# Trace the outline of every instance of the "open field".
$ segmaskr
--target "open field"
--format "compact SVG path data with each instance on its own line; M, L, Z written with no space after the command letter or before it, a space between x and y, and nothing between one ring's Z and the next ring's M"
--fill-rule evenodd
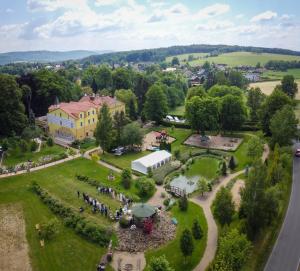
M0 249L0 270L15 271L31 271L31 268L28 251L28 244L26 240L25 222L24 220L22 206L18 204L0 204L0 238L1 242Z
M177 203L171 211L172 217L175 217L178 221L176 238L166 245L159 249L151 251L146 252L146 256L147 262L153 257L157 257L163 255L165 255L168 260L173 268L177 271L188 270L192 270L198 263L201 259L203 255L205 249L207 236L207 225L204 214L201 208L197 205L195 203L189 202L189 206L187 212L182 212L179 208ZM193 223L194 219L198 219L202 228L204 235L201 240L194 240L194 251L191 257L187 257L186 265L182 255L180 251L180 239L182 231L187 228L191 230ZM149 270L147 266L145 270Z
M202 65L206 61L213 62L217 64L226 64L233 67L235 66L244 65L255 66L259 61L263 65L271 60L283 60L287 61L296 60L300 60L300 56L296 56L276 54L262 53L262 54L247 52L235 52L222 54L214 57L204 57L205 54L200 54L199 56L200 58L196 60L190 61L189 64L193 66ZM186 54L184 55L180 55L176 56L180 59L187 59L188 55L193 55L197 58L198 54ZM167 62L171 62L173 56L167 58Z
M176 55L177 58L178 56L179 61L182 62L186 62L188 61L188 57L191 55L195 58L199 58L200 59L204 58L209 54L205 53L190 53L190 54L186 54ZM171 62L174 56L169 56L171 57L167 57L166 60L167 62Z
M215 179L218 175L217 170L218 172L219 166L219 160L209 157L200 157L202 158L195 159L194 164L191 165L189 169L189 170L186 171L185 175L190 176L195 176L199 175L204 177L209 180Z
M269 81L253 83L250 84L249 87L259 87L264 94L269 95L270 95L276 86L276 85L280 84L280 81L278 80L276 81ZM300 91L298 91L298 93L296 95L296 99L299 100L300 100ZM296 80L297 85L298 83L298 89L300 86L300 80Z
M267 79L276 80L280 80L286 75L293 75L295 79L300 79L300 69L288 69L288 70L283 72L281 71L268 71L263 73L262 77Z
M26 162L30 160L34 162L38 161L38 159L44 156L51 155L57 155L66 151L63 147L56 145L50 147L46 145L41 148L40 152L32 152L28 151L24 153L22 152L18 149L14 151L12 151L5 155L4 159L3 160L3 164L7 166L14 166L14 165Z

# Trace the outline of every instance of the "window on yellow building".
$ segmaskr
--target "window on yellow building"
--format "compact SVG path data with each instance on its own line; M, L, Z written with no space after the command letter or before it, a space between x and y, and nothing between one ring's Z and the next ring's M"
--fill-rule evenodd
M61 112L60 114L60 118L62 116Z
M83 126L83 122L80 122L80 126L82 127Z
M90 112L88 112L88 117L90 114Z
M90 124L90 120L88 120L88 124Z

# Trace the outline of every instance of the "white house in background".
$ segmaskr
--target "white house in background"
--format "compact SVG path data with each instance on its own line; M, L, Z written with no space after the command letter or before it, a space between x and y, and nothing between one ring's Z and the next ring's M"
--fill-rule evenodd
M145 174L149 171L147 170L151 168L153 170L160 167L165 164L171 161L172 155L172 154L164 150L160 150L162 151L156 151L150 154L140 158L131 162L131 166L132 170Z

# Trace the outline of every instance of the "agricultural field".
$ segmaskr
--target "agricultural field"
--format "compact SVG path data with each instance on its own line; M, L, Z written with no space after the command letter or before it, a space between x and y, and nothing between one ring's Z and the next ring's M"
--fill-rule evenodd
M276 85L280 84L280 81L278 80L276 81L269 81L253 83L250 84L249 87L259 87L264 94L269 95L270 95L276 86ZM300 100L300 93L299 91L296 95L295 99ZM298 89L300 85L300 80L296 80L297 85L298 83Z
M283 72L281 71L267 71L263 73L262 77L263 79L274 80L280 80L286 75L293 75L295 79L300 79L300 69L288 69L288 70Z
M195 56L196 58L199 57L200 58L189 62L190 65L193 66L202 65L206 61L213 62L217 64L226 64L231 67L243 65L255 66L259 61L263 65L271 60L282 60L287 61L296 60L300 61L300 56L296 56L277 54L262 53L262 54L247 52L233 52L231 53L227 53L212 57L205 57L205 54L201 54L198 56L198 54L190 54ZM178 55L179 60L187 59L189 54L186 55ZM166 62L171 62L173 56L167 58Z

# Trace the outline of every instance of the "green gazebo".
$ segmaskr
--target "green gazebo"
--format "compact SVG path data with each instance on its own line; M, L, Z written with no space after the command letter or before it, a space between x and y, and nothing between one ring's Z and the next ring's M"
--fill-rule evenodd
M154 218L156 214L156 210L155 207L145 203L137 203L139 204L135 204L132 208L132 214L134 221L138 226L142 226L144 220L150 218Z

